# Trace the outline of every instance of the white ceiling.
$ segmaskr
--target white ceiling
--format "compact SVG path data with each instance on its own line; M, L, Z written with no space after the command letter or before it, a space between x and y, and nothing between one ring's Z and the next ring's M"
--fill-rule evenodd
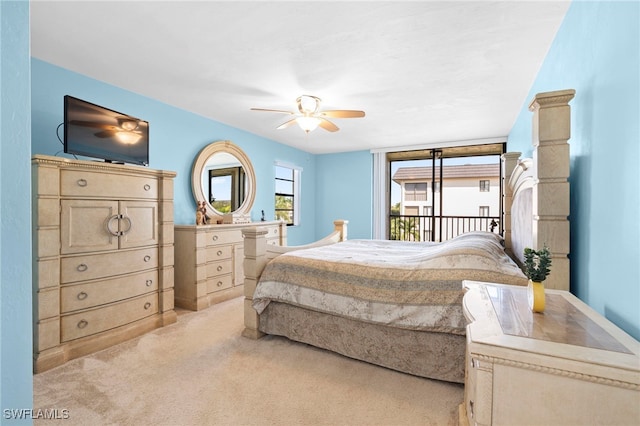
M31 2L31 56L62 67L212 119L312 153L325 153L503 137L508 135L568 7L569 1L200 1L96 2L36 0ZM295 99L302 94L314 95L323 99L322 109L355 109L367 111L364 118L332 120L342 129L334 134L318 128L307 136L297 126L276 130L289 117L283 114L250 111L251 107L295 110Z

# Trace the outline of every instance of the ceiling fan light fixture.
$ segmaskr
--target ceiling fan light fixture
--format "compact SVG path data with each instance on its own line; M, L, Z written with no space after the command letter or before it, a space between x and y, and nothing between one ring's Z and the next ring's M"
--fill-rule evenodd
M131 145L135 144L141 139L142 135L142 134L129 131L119 131L115 134L119 141L127 145Z
M319 108L320 104L320 99L314 96L308 95L302 95L296 100L299 106L300 112L306 114L311 114L317 112Z
M321 100L317 97L309 95L302 95L296 99L298 112L283 110L259 108L251 108L251 110L279 113L284 113L293 117L276 128L279 130L285 129L297 123L307 134L319 127L329 132L335 132L339 130L338 126L331 122L328 118L356 118L365 116L365 112L357 110L320 110Z
M126 118L128 119L118 119L119 125L120 127L126 131L132 131L136 129L139 125L139 121L131 119Z
M321 121L321 119L316 117L309 116L297 117L296 121L301 128L307 133L311 132L317 128Z

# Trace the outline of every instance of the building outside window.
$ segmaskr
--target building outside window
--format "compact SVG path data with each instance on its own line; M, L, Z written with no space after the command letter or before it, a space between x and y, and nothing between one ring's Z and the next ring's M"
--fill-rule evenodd
M409 164L396 167L392 176L392 182L398 186L398 201L389 222L390 238L414 241L430 240L439 241L455 237L461 233L477 230L490 230L491 221L500 218L494 217L500 210L500 164L490 157L486 162L455 164L444 164L442 174L438 165L434 173L431 166ZM433 176L442 176L442 181L429 179Z
M300 190L300 179L301 169L292 166L276 163L275 168L275 219L284 221L288 226L295 225L299 225L300 210L299 206Z
M418 183L405 183L405 199L408 201L427 201L427 182L420 182Z

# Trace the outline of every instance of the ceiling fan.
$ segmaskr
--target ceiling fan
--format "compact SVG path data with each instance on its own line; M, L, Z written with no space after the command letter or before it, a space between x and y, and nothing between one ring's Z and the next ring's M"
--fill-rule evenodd
M365 116L365 112L357 110L320 110L321 99L317 97L309 95L302 95L296 99L298 112L282 110L255 108L251 108L251 110L281 113L292 115L295 117L277 127L278 130L285 129L296 123L308 134L319 126L327 131L334 132L340 129L335 124L326 118L359 118Z
M120 118L117 119L117 125L87 121L72 120L70 124L78 126L97 128L102 130L95 133L95 136L102 138L115 137L125 144L134 144L142 137L142 133L138 129L139 125L139 121L131 118Z

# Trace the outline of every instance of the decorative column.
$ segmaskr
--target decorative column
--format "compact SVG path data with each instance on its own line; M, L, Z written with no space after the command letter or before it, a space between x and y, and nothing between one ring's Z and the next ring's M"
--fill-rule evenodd
M570 286L569 256L570 246L570 227L568 218L570 211L569 183L570 167L570 148L568 142L570 135L570 108L568 104L575 94L575 89L541 93L536 95L529 108L533 113L533 130L532 141L534 148L533 152L534 174L535 178L533 186L533 244L535 249L539 249L546 245L552 254L552 262L551 273L545 281L545 287L554 289L569 290Z
M512 240L512 219L513 191L509 184L509 180L514 170L518 163L521 153L519 152L509 152L501 155L501 161L503 186L503 217L501 218L503 226L505 246L507 252L513 259L512 252L513 247Z
M159 187L159 244L159 275L160 279L159 294L159 309L161 314L163 327L164 326L177 322L177 314L174 309L175 294L174 293L174 267L175 263L174 252L174 182L176 172L160 171L158 179Z
M259 316L252 306L254 293L260 276L267 262L267 242L266 237L268 230L262 227L251 227L242 230L242 234L244 239L244 273L245 277L244 284L244 318L245 328L242 333L243 336L253 339L258 339L264 335L259 329Z

